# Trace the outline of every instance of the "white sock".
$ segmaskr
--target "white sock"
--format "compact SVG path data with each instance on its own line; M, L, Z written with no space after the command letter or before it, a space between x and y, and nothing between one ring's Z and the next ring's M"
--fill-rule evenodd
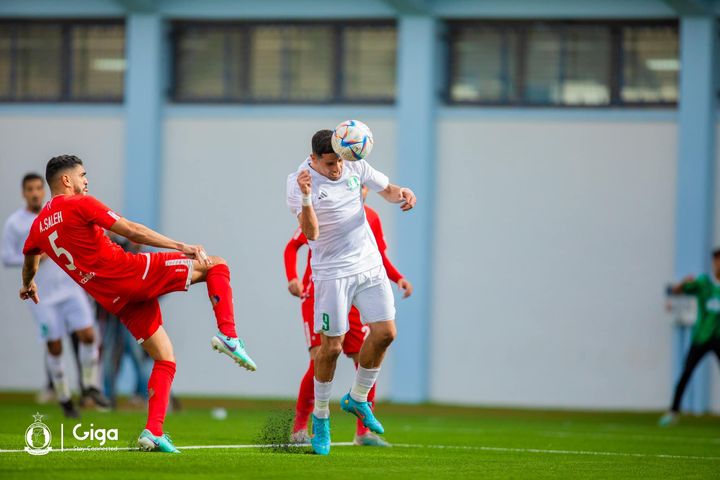
M329 407L332 385L332 380L328 382L321 382L314 378L314 392L315 398L313 414L318 418L329 418L330 414Z
M367 402L368 394L372 387L375 383L380 371L380 367L373 369L368 369L358 366L356 373L356 378L349 395L356 401L361 402Z
M59 402L67 402L71 397L66 375L65 374L61 355L55 356L48 353L46 356L46 362L57 397Z
M80 342L78 346L78 354L81 367L82 384L84 388L99 388L98 378L99 362L99 354L97 346L95 343L86 343Z

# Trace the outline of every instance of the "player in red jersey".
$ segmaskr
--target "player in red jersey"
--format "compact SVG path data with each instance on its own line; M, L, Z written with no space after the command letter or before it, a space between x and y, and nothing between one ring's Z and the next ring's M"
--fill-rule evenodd
M154 360L154 365L148 384L148 421L138 440L138 446L143 450L156 450L172 453L179 453L162 429L176 367L172 344L163 326L158 297L171 292L187 290L192 283L206 282L217 323L218 333L210 339L212 347L249 370L255 370L255 364L246 353L236 334L229 267L223 258L207 255L203 247L175 241L144 226L121 217L95 198L87 194L87 180L82 161L74 155L63 155L50 159L46 169L46 179L53 196L42 209L32 225L23 250L25 256L22 274L21 299L39 302L40 298L34 279L42 252L46 254L103 307L117 316ZM105 235L107 229L138 244L177 251L135 254L126 252Z
M286 246L284 254L284 260L289 292L300 299L305 334L310 356L310 362L307 370L301 381L296 408L292 439L295 443L306 443L310 440L307 431L308 420L314 405L314 359L321 342L320 335L314 332L314 286L311 278L312 272L310 264L312 252L308 251L307 263L302 281L299 280L297 273L297 252L303 245L307 245L307 239L299 227ZM368 223L373 233L389 279L394 282L404 291L403 298L409 297L412 293L412 284L404 278L386 256L387 247L379 215L372 209L366 205L364 207ZM353 305L348 316L350 329L345 335L343 343L343 352L354 361L356 369L358 365L358 355L369 329L361 323L359 311ZM374 434L358 419L354 443L363 446L390 446L385 440ZM374 402L375 387L374 384L368 395L368 402ZM367 197L368 189L363 187L363 200Z

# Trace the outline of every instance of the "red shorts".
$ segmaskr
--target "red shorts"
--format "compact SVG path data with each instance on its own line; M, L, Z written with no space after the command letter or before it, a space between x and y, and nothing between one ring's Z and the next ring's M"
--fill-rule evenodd
M361 323L359 311L353 306L350 311L349 316L349 330L345 335L343 343L343 352L349 356L359 352L365 339L369 332L369 327ZM314 332L314 299L312 290L309 290L309 296L302 301L301 307L307 346L309 349L320 346L321 342L321 334Z
M183 254L178 252L160 252L156 253L143 253L147 258L146 268L140 282L140 286L132 296L126 305L118 312L117 316L128 329L137 341L141 343L155 333L162 324L162 317L158 297L176 291L186 291L189 287L192 274L192 261Z

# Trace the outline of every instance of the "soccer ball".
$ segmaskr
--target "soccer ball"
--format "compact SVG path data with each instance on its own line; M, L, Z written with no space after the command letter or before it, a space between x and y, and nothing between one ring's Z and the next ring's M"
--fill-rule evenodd
M342 160L355 161L363 159L371 152L373 145L373 136L371 131L367 125L357 120L348 120L341 123L334 129L331 141L333 149Z

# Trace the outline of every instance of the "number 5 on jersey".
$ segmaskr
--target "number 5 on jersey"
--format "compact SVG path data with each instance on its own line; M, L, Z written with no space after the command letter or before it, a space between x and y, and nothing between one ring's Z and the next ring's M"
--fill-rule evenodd
M58 238L58 233L59 232L55 231L50 234L48 238L54 252L58 258L65 256L69 263L65 265L68 270L73 271L76 269L72 255L65 249L57 246L56 241Z

